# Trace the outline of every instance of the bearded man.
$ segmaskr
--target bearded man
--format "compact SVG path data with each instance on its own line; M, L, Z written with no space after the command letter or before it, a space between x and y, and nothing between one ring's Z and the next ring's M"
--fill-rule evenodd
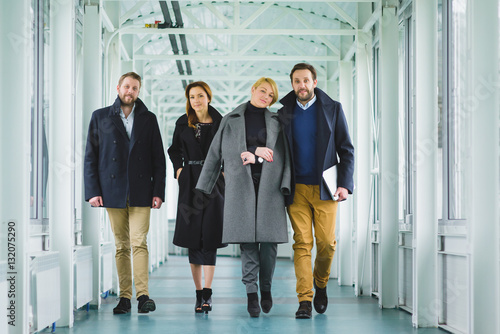
M156 309L154 301L149 298L148 288L149 274L147 235L149 228L151 208L159 209L164 201L166 170L165 156L157 118L138 97L141 86L141 78L137 73L129 72L120 77L117 88L118 96L113 105L93 111L89 127L84 163L85 200L95 207L106 207L115 239L116 253L116 265L119 279L120 301L113 310L113 314L125 314L131 311L132 281L131 250L133 254L133 274L139 313L147 313Z

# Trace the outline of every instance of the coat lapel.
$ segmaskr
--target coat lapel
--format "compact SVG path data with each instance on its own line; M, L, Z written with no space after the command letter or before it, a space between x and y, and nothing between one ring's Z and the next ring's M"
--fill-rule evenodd
M322 99L318 98L317 102L321 102L318 106L317 115L317 123L318 133L322 136L317 138L317 157L318 167L322 173L326 154L332 133L332 129L333 125L332 123L334 110L328 103L322 104Z
M245 103L236 108L232 113L228 115L231 119L230 125L235 134L237 134L236 143L234 144L238 145L240 152L243 152L247 150L246 141L246 137L245 120L244 115L246 108L247 104Z
M125 137L128 142L129 140L128 136L127 134L122 120L120 116L121 109L120 108L120 101L118 97L117 98L111 109L110 107L109 117L113 123L118 129L121 134Z
M266 109L265 116L266 130L267 134L266 147L271 148L269 149L273 150L277 140L279 134L280 128L280 126L277 114L273 113Z

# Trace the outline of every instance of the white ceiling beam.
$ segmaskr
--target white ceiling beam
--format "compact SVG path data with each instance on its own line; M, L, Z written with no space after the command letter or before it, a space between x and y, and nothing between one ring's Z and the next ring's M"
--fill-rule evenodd
M146 44L150 41L150 37L148 34L138 41L139 42L134 43L134 53L136 53L138 51ZM157 41L156 39L155 41Z
M120 26L121 26L134 14L144 5L144 2L139 1L128 11L123 15L120 18Z
M365 33L369 32L374 24L380 19L382 13L382 9L380 7L375 10L365 24L362 29Z
M343 61L347 61L351 60L351 59L354 55L356 51L357 47L357 43L358 42L354 41L348 51L345 55L343 59Z
M356 3L364 3L377 2L380 0L314 0L314 2L321 3L335 2ZM282 2L291 3L304 3L304 0L271 0L273 1L265 0L261 0L258 2L267 2L278 3ZM226 0L218 2L232 3L234 2L247 3L254 3L256 0ZM176 0L180 3L186 3L191 4L193 0ZM103 2L121 2L125 0L103 0ZM145 3L149 3L153 0L139 0L136 2Z
M177 35L181 34L188 35L198 35L205 34L226 35L282 35L287 36L291 35L306 36L350 36L358 34L356 29L276 29L242 29L236 28L232 29L212 28L196 29L198 28L185 28L181 29L177 28L168 28L164 29L148 28L134 26L125 28L120 32L123 34L172 34Z
M132 59L129 54L125 45L123 41L120 38L120 46L122 58L126 61L130 61Z
M356 29L358 28L358 24L356 20L355 20L346 13L340 6L335 3L331 2L326 3L333 9L348 23L354 28Z
M183 11L184 14L196 25L200 28L205 30L208 28L200 21L189 11ZM217 37L212 34L210 35L206 35L210 38L222 49L226 50L226 52L231 53L232 51ZM201 45L196 39L191 36L187 36L188 38L202 49L205 49Z
M202 2L205 7L224 23L225 23L227 27L232 29L235 28L234 24L229 20L212 5L212 3L208 2Z
M272 2L268 2L266 3L259 7L260 8L256 11L247 19L238 27L240 28L245 28L249 26L252 23L264 12L270 7L274 5L274 3Z
M317 37L329 48L337 55L340 55L340 50L333 44L327 39L323 36L319 35ZM297 18L300 22L302 22L307 29L308 30L314 29L312 24L304 19L302 16L295 12L292 12L293 16Z
M265 36L259 35L257 35L254 39L247 44L243 49L238 52L240 55L244 54L251 48L260 40ZM271 29L279 23L287 14L288 13L283 13L274 20L273 20L269 25L264 28L266 29Z
M296 45L295 40L289 38L284 41L291 47L299 54L304 55L306 54L305 49L301 48L300 47Z
M103 25L110 33L113 33L116 29L113 24L112 21L106 11L105 8L101 7L101 14Z
M258 55L260 54L252 55L210 55L200 54L178 55L161 55L138 54L134 55L134 60L162 61L183 60L201 60L224 61L312 61L320 62L325 61L337 61L341 58L337 56L326 56L304 55Z

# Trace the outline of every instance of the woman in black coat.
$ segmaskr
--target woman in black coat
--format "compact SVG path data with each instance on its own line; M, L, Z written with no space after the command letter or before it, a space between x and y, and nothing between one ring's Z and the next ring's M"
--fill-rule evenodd
M222 231L224 196L224 183L222 175L218 180L214 190L211 195L204 194L195 189L204 161L213 138L219 126L222 117L216 109L209 105L212 95L210 88L205 82L200 81L189 84L186 88L185 93L187 99L186 106L186 113L177 120L172 142L168 150L169 156L173 164L175 176L179 183L179 191L177 217L173 243L180 247L189 248L189 260L196 289L196 300L195 313L209 312L212 308L212 291L211 286L215 269L217 248L225 247L222 243ZM202 287L202 270L205 276L204 285Z

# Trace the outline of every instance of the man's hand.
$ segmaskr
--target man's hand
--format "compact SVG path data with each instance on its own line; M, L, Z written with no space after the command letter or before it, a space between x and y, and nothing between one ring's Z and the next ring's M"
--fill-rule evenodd
M161 207L162 203L162 202L161 198L157 197L153 197L152 204L152 208L155 209L159 209Z
M95 196L89 200L89 204L90 203L92 207L98 207L103 206L103 203L102 196Z
M179 179L179 176L183 168L179 168L176 172L176 178Z
M338 187L336 193L335 191L334 197L338 197L337 201L339 202L347 199L348 195L348 191L347 189L342 187Z

